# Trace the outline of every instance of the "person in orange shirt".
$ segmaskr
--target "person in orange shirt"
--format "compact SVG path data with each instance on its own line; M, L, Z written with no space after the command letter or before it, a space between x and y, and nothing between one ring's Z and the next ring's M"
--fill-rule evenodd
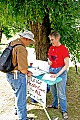
M34 34L30 31L26 30L26 31L19 33L20 37L13 41L12 40L10 45L12 46L16 44L23 44L21 45L17 45L17 46L13 48L12 55L12 62L15 67L13 71L7 73L7 79L11 86L14 92L15 96L16 105L17 109L17 112L19 120L28 120L28 119L30 120L30 118L27 117L26 104L27 104L26 101L26 77L27 79L26 75L29 76L33 75L32 74L32 73L28 71L28 62L27 57L28 53L26 49L26 46L33 42L34 42Z

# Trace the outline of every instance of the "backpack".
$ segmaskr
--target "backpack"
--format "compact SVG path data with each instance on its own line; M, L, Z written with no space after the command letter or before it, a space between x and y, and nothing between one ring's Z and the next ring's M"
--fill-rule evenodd
M10 72L10 71L14 70L14 68L18 65L14 66L13 67L12 58L12 51L15 46L20 45L21 45L25 47L24 45L20 44L15 44L14 46L10 46L10 42L7 48L5 48L5 49L1 55L0 58L0 71L6 73Z

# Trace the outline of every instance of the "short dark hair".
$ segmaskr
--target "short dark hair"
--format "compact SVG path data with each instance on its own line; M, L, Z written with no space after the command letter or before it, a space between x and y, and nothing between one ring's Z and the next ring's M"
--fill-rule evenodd
M59 32L55 31L53 32L52 32L48 35L50 36L54 36L56 38L57 37L61 37Z

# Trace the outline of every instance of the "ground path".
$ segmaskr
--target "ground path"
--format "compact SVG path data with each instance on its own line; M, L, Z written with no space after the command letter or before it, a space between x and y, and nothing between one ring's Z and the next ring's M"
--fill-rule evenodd
M14 115L14 95L10 85L9 84L6 79L6 74L5 74L1 72L0 73L0 120L18 120L18 119L17 115ZM27 107L28 111L32 109L41 109L43 108L38 105L36 107L35 104L30 104L28 103ZM37 117L35 115L31 114L29 114L29 116L32 116Z

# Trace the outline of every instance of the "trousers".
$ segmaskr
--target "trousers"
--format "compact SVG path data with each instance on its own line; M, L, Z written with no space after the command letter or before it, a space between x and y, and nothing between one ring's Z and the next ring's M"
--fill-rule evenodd
M14 78L14 74L10 72L6 74L7 78L7 80L11 86L13 90L15 95L16 103L15 103L17 108L17 112L19 119L20 120L26 120L27 113L26 108L27 103L26 102L26 75L22 73L17 73L17 79Z
M52 85L51 84L50 89L52 93L53 99L52 106L56 106L57 108L58 104L58 98L60 102L61 111L64 112L68 111L67 110L67 106L66 93L66 89L67 75L67 70L63 72L59 77L63 78L62 79L62 81L54 85ZM59 72L62 68L63 67L55 68L51 68L50 66L49 72L51 72L55 74Z

